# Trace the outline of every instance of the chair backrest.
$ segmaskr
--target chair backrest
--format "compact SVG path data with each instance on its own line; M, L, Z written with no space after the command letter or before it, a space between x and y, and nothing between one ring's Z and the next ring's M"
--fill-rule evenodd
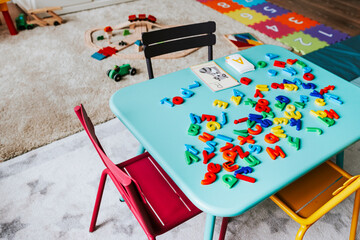
M94 127L84 108L82 104L75 107L74 110L100 157L105 165L109 171L109 175L113 181L116 187L128 205L133 211L140 224L150 232L152 232L152 224L150 218L147 214L144 204L147 204L140 187L136 182L136 181L129 176L124 172L109 159L105 153L95 133Z
M144 47L144 52L147 63L149 78L150 79L154 78L152 67L151 58L161 55L178 51L201 47L208 46L208 61L211 61L213 58L213 54L212 47L216 42L216 36L212 33L214 33L216 29L216 24L212 21L207 22L187 25L164 29L148 32L142 33L142 40Z

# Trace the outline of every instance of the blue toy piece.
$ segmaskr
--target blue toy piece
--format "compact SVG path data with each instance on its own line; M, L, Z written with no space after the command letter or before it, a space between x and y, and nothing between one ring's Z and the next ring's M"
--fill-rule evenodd
M297 120L293 118L291 118L290 121L290 126L296 126L296 130L298 131L301 130L301 120L299 119Z
M242 167L239 169L235 171L234 172L234 176L236 176L238 174L246 174L251 173L253 172L253 168L252 168L248 166L244 167Z
M227 122L227 117L225 112L222 112L221 116L222 118L222 122L220 123L223 127Z
M316 85L312 83L309 83L305 84L307 83L302 83L302 87L305 89L315 89L317 86Z
M297 72L294 68L290 67L286 67L288 68L284 68L283 71L284 72L287 74L291 76L293 76L297 74Z
M223 140L226 142L233 142L233 138L228 137L220 134L217 134L216 138Z
M323 96L327 99L333 98L334 99L339 99L339 96L334 95L329 93L324 93L324 95Z
M195 155L196 155L200 152L191 145L187 144L185 144L185 146L186 150L190 152Z
M189 98L193 96L194 94L195 93L187 89L183 88L179 89L181 90L182 97L187 98Z
M294 78L294 83L299 86L302 86L302 81L300 79L296 78Z
M282 103L288 104L289 102L290 104L290 99L285 96L281 95L279 95L274 99Z
M289 81L291 80L283 79L283 83L286 84L295 84L295 82Z
M262 147L259 145L255 145L249 144L248 146L250 150L248 151L251 153L255 152L256 153L258 154L262 151Z
M189 116L190 118L190 119L193 124L200 123L202 122L200 116L196 115L192 113L191 112Z
M90 56L93 58L99 60L104 60L102 59L106 58L106 56L100 53L96 52Z
M165 103L169 105L171 107L175 106L174 105L170 100L169 102L169 98L166 98L166 97L160 100L161 105L162 104L166 104Z
M205 147L204 150L205 150L209 153L211 153L215 151L216 150L214 146L218 145L217 144L216 142L212 141L208 141L205 143L209 146L207 147Z
M310 97L311 96L319 98L324 99L324 96L319 93L318 91L314 90L310 93Z
M332 102L336 103L340 105L343 104L343 101L342 101L338 99L332 98L328 99Z
M300 102L305 103L307 103L309 101L309 97L305 95L300 95Z
M276 76L278 72L275 70L271 69L269 70L268 71L268 75L271 76Z
M304 75L305 73L309 73L313 70L309 67L304 67L303 70Z
M239 91L240 90L234 89L233 90L234 96L236 97L241 96L239 97L244 97L244 94Z
M201 86L199 82L198 81L194 81L194 83L188 86L190 90L191 89L196 88L200 86Z
M263 119L261 122L261 127L266 128L267 128L273 125L273 121L272 121L268 119Z
M249 114L248 116L248 120L253 121L260 123L261 123L262 118L263 120L263 115L257 114Z
M267 59L267 60L271 60L275 59L279 57L279 55L271 53L269 53L265 54L265 55Z

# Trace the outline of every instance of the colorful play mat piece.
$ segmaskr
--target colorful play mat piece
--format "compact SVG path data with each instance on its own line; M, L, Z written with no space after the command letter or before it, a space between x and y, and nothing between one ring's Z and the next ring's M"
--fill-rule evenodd
M268 2L264 0L196 0L203 4L240 22L256 30L293 48L297 53L306 54L315 51L319 49L344 40L350 37L348 34L341 32L311 19Z

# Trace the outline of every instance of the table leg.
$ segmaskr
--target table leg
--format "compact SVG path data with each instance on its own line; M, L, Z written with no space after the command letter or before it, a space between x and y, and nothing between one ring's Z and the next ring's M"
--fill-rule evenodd
M211 240L213 239L213 235L215 224L216 216L212 215L207 213L206 216L206 222L204 234L204 240Z
M343 168L344 160L344 151L341 152L336 155L336 163L339 167Z

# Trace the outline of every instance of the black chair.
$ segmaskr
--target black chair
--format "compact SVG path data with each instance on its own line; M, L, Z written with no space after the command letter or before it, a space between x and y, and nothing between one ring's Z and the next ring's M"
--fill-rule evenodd
M152 57L154 57L165 54L199 47L208 46L208 59L210 62L213 58L213 52L212 47L216 42L216 36L212 33L214 33L216 29L216 24L212 21L207 22L187 25L164 29L142 33L142 40L144 48L144 52L147 63L148 73L150 79L154 78L151 60Z

